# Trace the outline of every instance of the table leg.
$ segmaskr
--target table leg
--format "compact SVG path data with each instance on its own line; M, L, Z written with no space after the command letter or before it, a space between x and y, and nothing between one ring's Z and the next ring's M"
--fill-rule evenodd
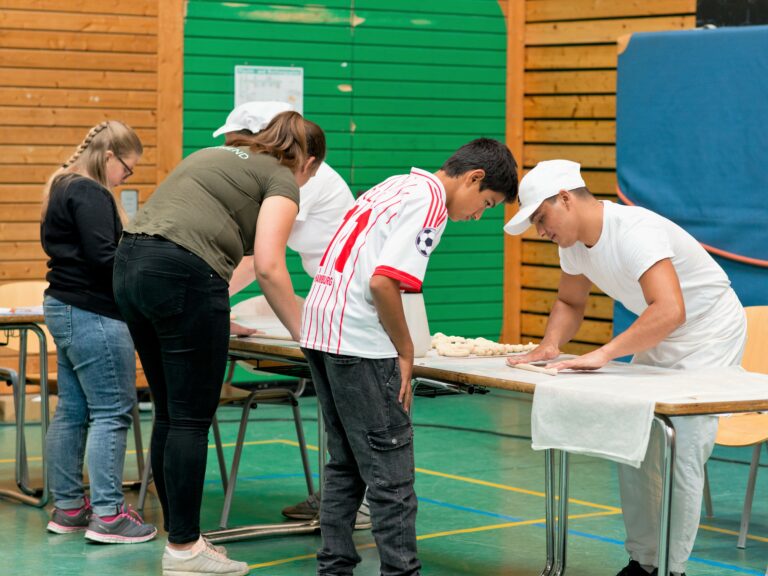
M544 453L545 461L545 501L546 561L545 566L540 575L541 576L550 576L554 567L555 557L555 532L556 528L554 522L554 502L555 498L554 493L554 450L548 449Z
M671 420L665 416L656 415L653 420L659 427L663 436L662 481L662 495L660 517L658 555L658 574L663 575L669 574L669 550L672 500L672 489L674 477L675 445L675 431Z
M569 469L569 454L565 451L560 451L559 464L560 479L559 480L559 492L557 522L557 539L555 548L556 552L554 571L552 573L553 576L562 576L566 570L567 546L568 514Z
M234 528L226 528L204 532L204 536L213 542L220 543L245 540L257 537L279 535L308 534L320 531L319 518L310 520L246 526ZM321 407L318 401L318 446L319 452L318 456L320 471L320 487L317 493L320 497L323 484L325 464L327 460L327 441Z
M327 438L322 411L319 401L318 400L317 409L318 435L318 452L319 474L319 487L317 491L318 497L322 498L322 491L324 484L325 466L327 462Z
M21 492L10 490L0 490L0 495L9 498L37 507L44 507L48 501L47 464L44 457L45 447L45 439L49 422L48 391L47 341L44 333L40 327L35 324L24 324L17 327L20 334L20 343L18 379L18 389L14 391L16 414L16 482ZM38 338L40 354L40 375L42 457L42 488L37 489L29 486L29 476L25 437L25 416L27 352L27 331L34 332Z

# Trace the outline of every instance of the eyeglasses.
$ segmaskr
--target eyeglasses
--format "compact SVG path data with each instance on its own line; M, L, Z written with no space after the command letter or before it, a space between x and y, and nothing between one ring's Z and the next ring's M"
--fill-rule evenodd
M123 159L116 155L115 156L115 157L122 165L125 170L126 173L125 178L126 179L132 176L134 172L133 171L124 161Z

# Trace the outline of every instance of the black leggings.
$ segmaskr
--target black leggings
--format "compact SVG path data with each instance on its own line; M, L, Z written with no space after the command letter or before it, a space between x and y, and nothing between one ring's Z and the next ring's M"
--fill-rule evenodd
M155 405L155 420L151 443L151 463L169 542L179 545L197 540L200 533L200 512L207 458L208 432L218 404L226 365L229 335L229 303L227 282L199 257L171 242L159 237L125 234L117 250L114 272L115 297L132 336L151 389Z

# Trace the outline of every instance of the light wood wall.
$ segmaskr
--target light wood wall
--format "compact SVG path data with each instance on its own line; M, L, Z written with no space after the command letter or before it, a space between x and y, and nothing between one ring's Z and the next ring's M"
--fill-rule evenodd
M563 158L580 162L584 179L591 191L600 198L615 199L616 184L615 133L617 38L637 32L689 29L695 27L696 0L508 0L507 14L524 13L524 25L510 21L511 30L522 28L522 41L510 40L509 63L510 83L522 81L522 85L508 88L508 143L513 151L520 154L525 172L543 160ZM552 242L540 240L530 229L522 238L507 238L505 258L505 274L508 290L505 300L505 322L502 337L507 341L536 341L543 335L549 311L554 301L560 274L557 247ZM583 353L610 339L612 330L612 300L594 288L583 325L566 351ZM522 71L516 70L511 63L524 62ZM520 98L522 102L522 114L518 113ZM519 277L519 289L513 286ZM510 207L508 217L515 211Z
M91 127L106 119L118 119L135 128L146 150L133 176L124 187L139 190L141 201L148 197L164 174L181 158L182 114L183 0L0 0L0 179L0 283L44 279L47 261L39 240L40 190L52 171L69 156ZM0 364L14 366L14 359L0 349Z

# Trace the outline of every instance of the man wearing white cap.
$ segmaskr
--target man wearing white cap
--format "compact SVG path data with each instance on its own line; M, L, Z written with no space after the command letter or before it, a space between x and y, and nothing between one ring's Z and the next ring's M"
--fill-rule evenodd
M300 208L287 242L288 246L299 254L304 270L310 277L314 277L324 252L347 211L351 209L355 201L350 189L342 177L324 161L313 178L300 188ZM238 106L230 112L224 125L213 132L213 138L225 135L225 146L260 132L277 114L293 109L292 104L276 101L250 101ZM319 498L312 493L306 500L283 509L283 514L289 518L307 520L319 515ZM255 280L251 261L247 256L233 273L230 295L235 293ZM365 529L371 526L367 503L363 502L356 520L356 529ZM246 335L255 331L233 323L230 330L234 334Z
M539 236L557 243L562 271L557 298L552 308L544 336L538 347L528 354L506 360L510 364L556 359L562 346L573 338L582 323L592 282L639 317L627 329L596 350L570 360L551 362L548 367L559 369L597 370L615 358L633 354L632 362L683 370L740 364L746 337L745 313L724 271L689 233L667 219L646 209L597 200L586 188L578 163L565 160L542 161L522 179L519 192L520 210L505 226L506 233L518 235L534 225ZM672 418L677 435L670 548L670 568L673 574L683 574L698 530L704 478L704 465L712 451L717 429L717 417ZM659 470L661 453L658 438L653 438L640 469L619 464L619 479L630 563L616 576L644 576L656 574L661 482Z

